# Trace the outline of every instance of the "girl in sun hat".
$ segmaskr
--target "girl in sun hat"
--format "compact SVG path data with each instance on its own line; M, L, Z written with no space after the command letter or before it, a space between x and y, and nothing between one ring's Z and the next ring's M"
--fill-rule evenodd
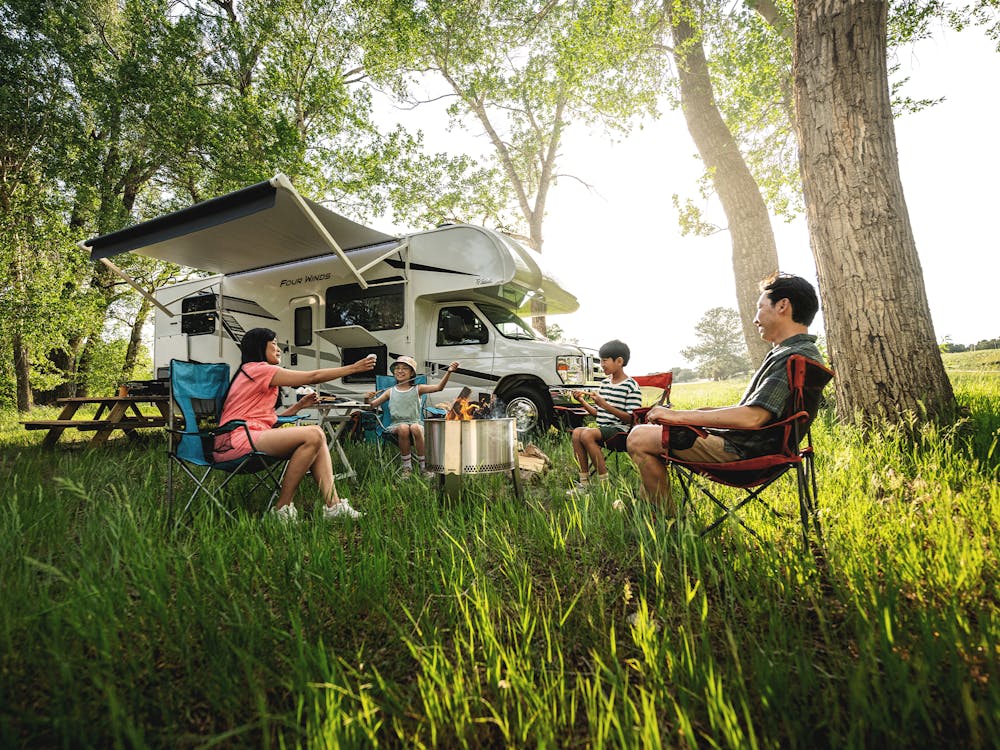
M412 357L403 355L397 358L391 367L391 371L396 381L395 385L373 399L370 404L374 407L380 407L388 399L391 422L385 429L396 436L400 450L403 476L408 477L412 471L411 445L417 456L421 473L426 477L423 419L421 411L421 398L424 394L441 391L449 380L450 374L458 368L458 362L451 362L442 378L436 385L415 385L416 374L416 362Z

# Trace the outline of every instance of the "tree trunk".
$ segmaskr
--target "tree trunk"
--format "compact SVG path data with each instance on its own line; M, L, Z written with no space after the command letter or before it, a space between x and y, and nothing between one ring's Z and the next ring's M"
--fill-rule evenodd
M841 418L866 421L883 417L900 423L908 412L937 419L953 415L954 399L935 338L921 270L900 179L886 64L887 3L865 0L797 0L794 81L801 170L811 243L817 267L830 355L838 376L837 403Z
M16 387L16 396L17 410L22 413L30 411L33 406L30 382L30 365L29 350L18 330L12 332L12 342Z
M152 305L146 297L141 297L141 302L131 329L130 337L122 370L122 382L126 381L131 379L141 342L142 330L148 318Z
M529 227L530 237L528 245L541 254L543 242L543 222L544 214L537 210L527 216ZM533 298L530 305L531 315L531 326L543 335L547 337L547 321L546 317L547 307L544 300Z
M718 110L704 51L699 34L691 25L692 9L682 2L675 10L673 31L675 43L673 53L678 71L682 108L690 134L709 173L726 215L731 238L733 267L738 305L744 337L752 363L761 363L771 346L762 340L753 322L759 295L758 282L779 268L776 246L767 208L757 184L747 166L732 134Z

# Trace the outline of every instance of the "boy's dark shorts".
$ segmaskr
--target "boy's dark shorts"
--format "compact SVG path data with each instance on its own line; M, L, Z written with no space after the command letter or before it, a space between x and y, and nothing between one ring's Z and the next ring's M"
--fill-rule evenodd
M605 425L597 427L600 431L602 443L606 443L611 438L620 433L625 432L616 427Z

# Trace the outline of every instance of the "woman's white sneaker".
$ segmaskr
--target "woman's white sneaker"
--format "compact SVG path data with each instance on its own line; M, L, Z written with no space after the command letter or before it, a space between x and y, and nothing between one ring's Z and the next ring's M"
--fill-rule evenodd
M269 512L270 516L283 523L293 523L297 522L298 518L297 510L293 503L289 503L289 504L279 507L272 508Z
M332 519L342 517L353 518L357 518L364 515L352 507L346 498L342 498L340 501L332 506L324 506L324 519Z

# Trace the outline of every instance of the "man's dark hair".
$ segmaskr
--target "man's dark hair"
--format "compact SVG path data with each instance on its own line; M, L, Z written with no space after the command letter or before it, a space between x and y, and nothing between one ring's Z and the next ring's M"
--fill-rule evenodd
M605 358L616 359L620 357L623 359L623 365L627 365L630 358L630 350L628 346L621 341L616 339L608 342L601 346L599 350L599 358Z
M814 287L806 280L798 276L776 272L760 282L760 290L766 293L772 304L776 304L780 299L788 299L792 307L792 321L807 326L811 324L819 308L818 298Z
M276 338L276 332L267 328L253 328L245 333L240 343L241 357L241 364L266 361L266 348L268 343Z

